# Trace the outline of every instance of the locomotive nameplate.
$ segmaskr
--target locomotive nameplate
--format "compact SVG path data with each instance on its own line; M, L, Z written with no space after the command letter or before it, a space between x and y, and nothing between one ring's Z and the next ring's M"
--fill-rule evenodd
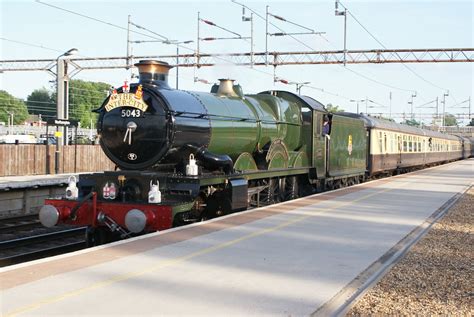
M136 94L130 93L123 93L121 94L112 94L108 102L105 106L105 110L108 112L114 109L121 107L129 107L138 109L144 112L147 110L148 106L142 98L137 98Z

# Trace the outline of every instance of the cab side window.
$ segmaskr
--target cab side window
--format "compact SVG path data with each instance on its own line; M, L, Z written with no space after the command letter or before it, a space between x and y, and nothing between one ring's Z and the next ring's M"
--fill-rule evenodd
M324 115L322 121L322 135L329 135L331 130L331 125L330 118L326 115Z

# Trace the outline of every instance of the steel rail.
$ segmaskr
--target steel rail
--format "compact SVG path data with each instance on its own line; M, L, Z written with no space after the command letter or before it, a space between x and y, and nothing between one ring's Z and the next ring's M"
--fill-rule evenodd
M37 214L33 215L26 215L14 217L4 218L0 219L0 234L14 230L36 227L40 225L39 219Z
M26 237L0 242L0 267L19 263L40 258L51 255L55 255L70 251L78 250L86 247L85 238L85 227L81 227L58 231L32 236ZM84 237L81 239L77 239L81 235Z

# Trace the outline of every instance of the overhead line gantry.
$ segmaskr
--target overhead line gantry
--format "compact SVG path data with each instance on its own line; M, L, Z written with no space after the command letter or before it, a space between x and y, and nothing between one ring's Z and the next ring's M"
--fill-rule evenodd
M68 63L78 71L84 70L132 68L131 60L152 59L157 59L167 62L171 65L175 65L175 62L179 56L179 67L208 67L222 64L222 59L239 66L271 66L302 65L347 64L378 64L401 63L437 63L474 62L474 48L431 48L429 49L384 49L362 50L309 51L277 52L232 53L224 54L191 54L147 56L101 57L69 58ZM0 72L15 71L50 71L53 75L56 64L56 59L23 59L21 60L0 60ZM267 57L271 57L268 63L265 61Z

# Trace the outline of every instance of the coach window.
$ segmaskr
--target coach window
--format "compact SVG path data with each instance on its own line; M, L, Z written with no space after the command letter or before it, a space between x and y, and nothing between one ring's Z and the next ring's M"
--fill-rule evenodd
M378 141L379 145L379 151L381 155L383 152L382 136L382 134L380 131L379 133Z
M407 140L406 140L407 138L405 134L403 137L403 151L406 152L407 152L408 148L407 147Z
M409 140L408 147L409 152L412 152L413 148L412 147L412 136L409 136Z
M391 152L394 152L396 147L395 146L396 142L395 144L395 136L392 132L391 137Z

